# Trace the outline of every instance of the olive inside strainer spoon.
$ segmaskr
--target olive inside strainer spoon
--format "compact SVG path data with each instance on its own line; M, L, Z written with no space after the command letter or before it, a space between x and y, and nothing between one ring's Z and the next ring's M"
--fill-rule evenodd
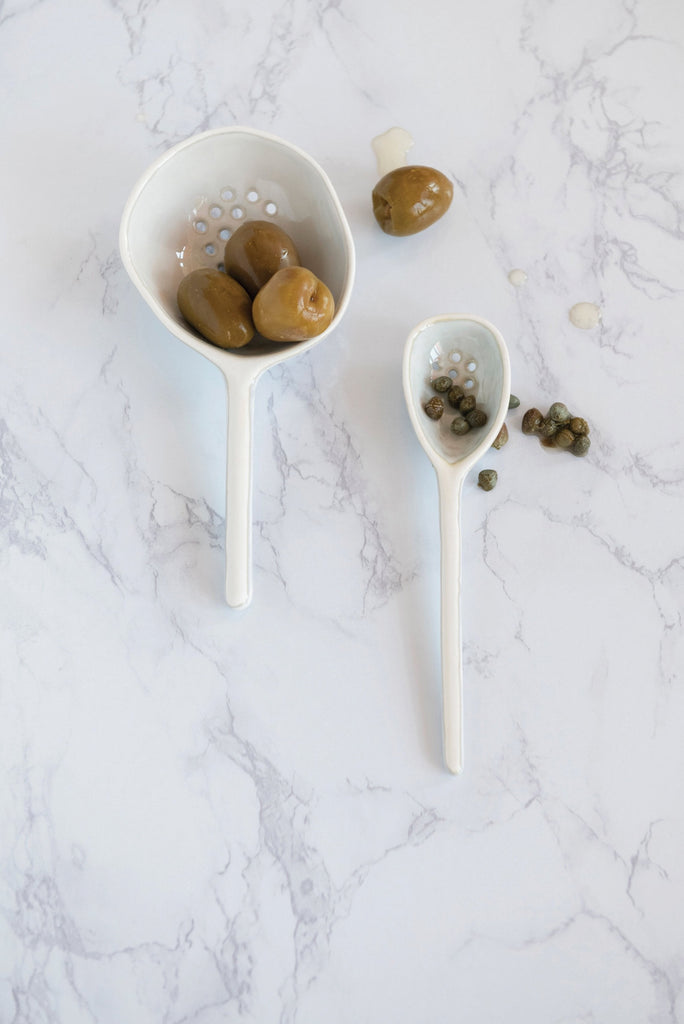
M150 167L134 188L124 210L120 231L120 248L124 266L140 293L159 319L178 339L219 367L226 381L228 398L228 430L226 488L226 601L232 607L248 605L252 589L251 553L252 429L255 384L264 371L287 358L301 354L328 336L340 323L348 304L354 279L355 255L351 233L337 194L323 169L303 150L268 133L241 127L225 127L194 136L170 149ZM258 219L272 220L292 236L303 264L328 286L335 301L335 316L327 329L308 341L284 344L256 338L242 349L223 350L202 339L182 318L176 302L177 285L185 274L199 267L219 267L228 237L241 222Z
M418 439L436 471L439 493L441 553L441 637L444 757L448 768L457 775L463 768L462 654L460 616L461 539L460 534L460 505L463 482L467 473L491 446L504 421L510 397L510 362L504 339L494 326L476 315L448 314L427 319L414 328L406 341L403 363L403 386L409 414ZM430 382L440 375L447 375L476 398L477 404L488 416L487 424L458 437L448 427L456 412L445 400L445 413L440 420L431 420L424 411L425 402L436 395Z

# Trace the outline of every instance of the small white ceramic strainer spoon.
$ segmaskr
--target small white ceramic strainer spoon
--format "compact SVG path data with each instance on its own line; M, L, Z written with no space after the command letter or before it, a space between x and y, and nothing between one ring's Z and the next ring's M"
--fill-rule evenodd
M120 231L120 250L127 273L157 317L177 338L215 364L224 374L228 396L228 431L226 489L226 601L235 608L248 604L251 597L251 519L252 427L255 384L265 370L289 357L301 354L325 338L337 327L348 305L355 272L354 244L346 218L331 182L319 165L303 150L268 133L242 127L227 127L196 135L169 150L151 166L136 185L124 209ZM334 320L323 333L303 343L279 344L256 338L243 349L223 350L202 339L184 320L177 307L176 296L179 280L193 268L220 266L227 238L243 220L271 219L294 238L302 264L314 272L331 290L336 306Z
M489 448L502 426L510 399L510 363L504 339L494 326L477 316L449 314L426 319L413 329L406 342L403 363L403 386L409 414L419 441L433 464L437 475L440 503L441 571L441 633L444 753L447 766L456 775L463 770L462 666L460 616L461 541L460 536L460 504L463 481L467 473ZM455 413L445 400L445 413L439 421L431 420L424 411L425 402L436 395L429 382L439 375L448 375L476 398L477 406L487 412L488 422L484 427L473 429L463 436L456 436L448 427Z

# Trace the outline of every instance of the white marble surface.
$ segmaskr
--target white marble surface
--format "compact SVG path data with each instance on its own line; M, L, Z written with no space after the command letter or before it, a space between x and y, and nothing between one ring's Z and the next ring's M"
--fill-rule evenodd
M661 1024L684 1021L684 699L682 675L684 441L681 420L684 315L683 180L684 11L678 0L484 0L480 3L239 2L5 0L0 5L2 183L0 761L0 1020L4 1024L220 1024L238 1019L266 1024L436 1024ZM254 602L235 614L222 603L225 401L219 372L163 331L121 270L117 223L133 181L173 142L225 123L261 127L306 148L327 170L345 206L357 247L357 281L347 317L331 340L261 379L255 407ZM486 495L469 476L462 506L467 767L459 779L445 772L440 755L438 521L435 477L411 430L400 387L404 338L425 315L462 311L490 318L507 338L521 411L510 415L511 442L487 461L500 471L498 489ZM374 136L397 124L414 135L413 162L435 164L455 180L455 200L446 220L411 240L384 237L370 215ZM593 448L585 461L546 451L519 431L522 410L561 398L592 423ZM571 326L567 310L581 299L601 305L603 324L588 332ZM516 266L529 275L522 289L507 281Z

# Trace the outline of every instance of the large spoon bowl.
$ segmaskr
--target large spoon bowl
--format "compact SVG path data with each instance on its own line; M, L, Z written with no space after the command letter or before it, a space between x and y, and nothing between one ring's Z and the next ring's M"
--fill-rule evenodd
M248 605L252 592L251 560L252 430L255 384L263 372L283 360L304 353L330 335L340 323L349 302L355 271L355 252L350 229L337 195L325 171L305 151L268 133L243 127L225 127L194 136L165 152L137 182L124 209L120 230L120 250L124 266L141 295L170 333L221 369L227 386L228 424L226 487L226 601L232 608ZM175 297L182 276L199 267L221 267L226 240L239 224L254 219L272 220L293 237L302 262L328 286L335 301L335 316L327 329L310 340L287 344L270 342L257 337L243 349L223 350L204 340L181 316Z
M416 326L407 339L403 362L403 387L409 415L417 436L436 472L439 492L441 556L441 634L444 754L447 767L456 775L463 769L462 655L460 616L461 543L460 532L460 505L463 482L468 472L491 446L503 424L510 398L510 361L504 340L497 328L478 316L466 314L447 314L426 319ZM478 407L488 414L487 424L458 437L448 428L452 417L446 413L440 420L431 420L424 411L424 403L435 394L430 382L439 375L448 375L476 398Z

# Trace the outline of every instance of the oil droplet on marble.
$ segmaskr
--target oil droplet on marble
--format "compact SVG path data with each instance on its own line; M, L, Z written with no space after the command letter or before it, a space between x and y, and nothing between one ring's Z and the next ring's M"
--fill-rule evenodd
M596 327L601 321L601 311L599 307L593 303L589 302L579 302L572 306L569 312L569 318L572 324L581 329L590 329Z
M517 268L511 270L508 275L509 282L516 287L522 287L527 281L527 275L524 270Z
M378 178L382 178L386 174L398 167L406 165L408 151L413 147L414 141L410 133L399 127L394 127L374 138L371 144L376 157Z

